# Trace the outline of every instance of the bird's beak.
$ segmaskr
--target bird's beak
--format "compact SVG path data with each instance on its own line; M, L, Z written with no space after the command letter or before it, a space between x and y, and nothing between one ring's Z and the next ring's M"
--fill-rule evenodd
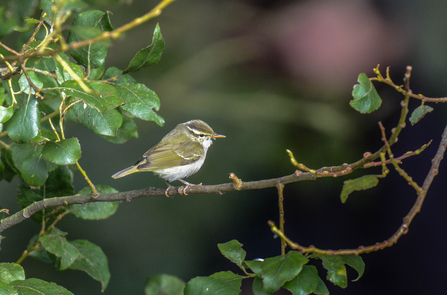
M211 138L215 139L216 138L226 138L226 136L225 135L221 135L221 134L214 133Z

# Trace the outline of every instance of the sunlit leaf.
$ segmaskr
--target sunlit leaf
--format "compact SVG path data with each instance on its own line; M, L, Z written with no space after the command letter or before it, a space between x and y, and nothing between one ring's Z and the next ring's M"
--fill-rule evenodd
M86 104L91 107L101 112L105 112L106 110L115 108L125 103L124 99L120 97L120 95L117 90L113 86L106 83L98 82L94 82L86 83L86 86L90 89L92 89L91 93L87 93L77 82L72 80L68 80L61 84L61 86L57 89L63 90L66 94L82 100Z
M97 110L90 107L86 106L81 103L77 103L77 104L73 106L72 110L77 119L85 126L94 132L101 135L111 136L115 136L119 127L121 126L123 121L121 113L117 109L112 109L108 110L103 113L98 112Z
M38 134L40 126L40 114L37 106L38 102L34 97L29 97L25 104L19 107L15 112L10 120L6 124L6 129L10 138L14 141L18 143L23 143L27 142L31 140Z
M308 259L298 252L294 251L289 251L286 255L282 255L265 259L262 268L264 288L266 292L271 293L276 292L279 288L283 286L285 282L292 280L301 270L304 264L308 263Z
M0 263L0 278L8 283L9 283L16 280L24 280L25 278L25 274L23 269L21 265L20 264L12 263Z
M246 253L242 248L242 244L235 240L228 241L230 242L218 244L218 247L221 253L228 259L242 268L242 264L245 259Z
M19 81L20 90L27 94L29 94L31 91L31 94L35 94L35 91L33 87L30 87L29 81L28 80L25 74L23 74L19 79L18 83ZM43 84L38 78L35 72L32 71L28 71L27 73L32 83L35 86L40 89L41 87L42 89Z
M340 198L342 203L345 203L347 199L352 192L357 191L366 190L374 187L378 185L379 180L377 176L375 175L366 175L358 178L345 181L343 187Z
M160 101L157 95L143 84L134 84L125 83L121 84L114 84L116 89L118 90L119 96L125 100L127 103L120 107L124 110L128 112L133 116L147 121L154 121L160 126L164 126L164 119L158 115L155 111L158 111L160 106Z
M13 113L13 107L6 107L0 106L0 123L4 123L6 122L12 117Z
M356 84L353 89L352 95L354 99L350 101L350 105L355 109L361 113L370 113L378 109L381 105L382 101L373 84L366 75L363 73L359 75L358 80L359 84Z
M71 30L68 39L68 43L78 42L87 39L95 37L100 33L113 30L109 17L109 12L105 13L98 10L89 10L78 15L72 23L72 28L80 27L82 29L77 31ZM70 51L70 55L79 63L87 67L97 68L103 64L107 55L108 47L103 43L96 43L78 48ZM85 34L90 32L94 33L89 36ZM82 32L84 35L81 36Z
M306 295L314 292L318 285L319 278L317 268L313 266L304 265L301 271L295 278L288 282L284 283L284 288L292 292L293 295Z
M15 281L10 283L17 291L18 289L18 294L23 294L23 295L27 294L32 295L36 294L49 295L72 295L74 294L63 287L56 284L52 282L46 282L42 280L34 278L30 278L22 281Z
M134 57L127 68L123 73L135 72L143 68L148 67L155 64L159 62L160 58L165 46L165 43L160 31L159 25L157 24L154 31L153 36L152 44L149 46L140 50Z
M46 142L42 151L42 156L51 162L60 165L65 165L74 164L80 159L81 155L81 150L79 142L77 138L71 138L55 142Z

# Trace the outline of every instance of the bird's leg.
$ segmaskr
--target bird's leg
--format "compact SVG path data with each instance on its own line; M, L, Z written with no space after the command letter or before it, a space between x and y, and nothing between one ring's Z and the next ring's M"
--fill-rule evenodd
M183 195L189 195L186 192L187 189L192 186L201 186L202 184L202 183L195 185L197 184L192 184L182 179L177 179L180 181L186 185L187 186L183 189L182 193L183 191Z
M173 187L168 181L165 181L168 186L168 187L165 192L166 197L169 197L168 193L169 189Z

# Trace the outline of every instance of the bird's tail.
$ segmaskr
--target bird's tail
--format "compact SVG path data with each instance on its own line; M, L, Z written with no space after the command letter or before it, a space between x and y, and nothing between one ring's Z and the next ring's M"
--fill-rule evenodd
M116 179L119 178L126 176L130 174L132 174L139 171L137 168L137 166L131 166L118 172L112 175L112 178Z

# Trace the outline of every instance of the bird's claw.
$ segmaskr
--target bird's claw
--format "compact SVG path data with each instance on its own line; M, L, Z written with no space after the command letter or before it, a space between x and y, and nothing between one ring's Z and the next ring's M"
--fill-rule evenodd
M179 194L185 195L189 195L186 192L186 191L189 187L196 186L201 186L202 184L203 183L197 184L193 184L187 183L185 187L182 190L182 187L179 188Z

